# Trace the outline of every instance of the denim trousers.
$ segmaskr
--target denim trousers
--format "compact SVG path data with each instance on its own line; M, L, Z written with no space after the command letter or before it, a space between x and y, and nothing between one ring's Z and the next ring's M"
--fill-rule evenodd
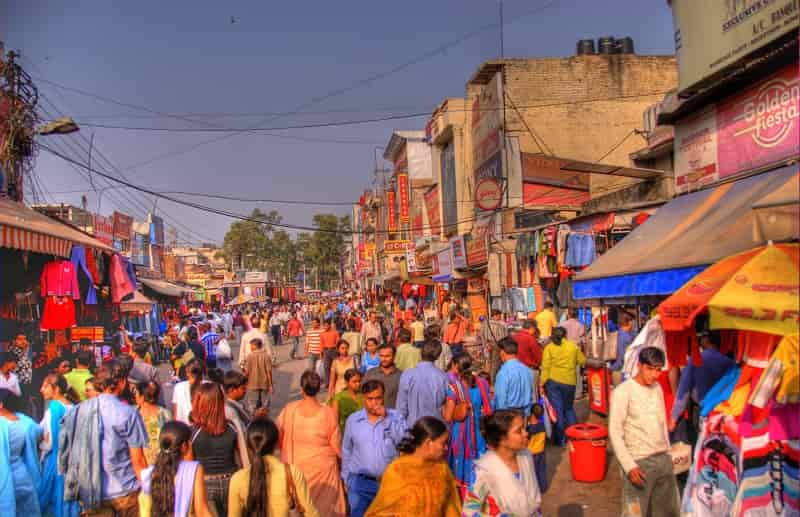
M219 516L223 516L227 515L228 505L228 501L229 483L233 473L226 475L205 475L204 482L207 493L207 500L210 507Z
M566 444L565 429L576 423L576 415L574 409L575 389L574 385L563 384L549 379L545 384L545 393L554 409L557 416L557 420L554 424L553 429L553 436L556 443L562 446Z
M300 336L291 336L292 344L292 349L290 352L290 359L294 359L298 358L301 354L300 341Z
M359 474L349 474L347 482L347 494L351 517L363 517L363 516L377 494L380 483L377 479Z
M281 345L281 325L273 325L270 327L270 331L273 343L273 346L277 346Z

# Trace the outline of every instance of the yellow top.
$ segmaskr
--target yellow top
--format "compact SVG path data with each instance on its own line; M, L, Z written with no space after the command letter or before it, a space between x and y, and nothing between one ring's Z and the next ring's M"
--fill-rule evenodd
M395 358L395 364L397 368L403 371L416 367L421 360L421 351L413 345L409 343L399 344L397 348Z
M576 369L578 365L583 365L586 361L586 357L577 345L573 342L563 338L560 345L551 343L544 347L541 368L541 378L540 382L543 384L548 380L552 380L563 384L572 385L576 385Z
M424 341L424 334L425 326L422 321L417 320L410 324L410 328L412 332L412 341L417 342Z
M528 446L528 450L533 454L538 454L543 453L545 448L546 442L546 432L540 432L531 436L529 440Z
M535 318L541 337L545 338L551 336L553 328L557 326L558 322L553 311L550 309L545 309L538 314Z
M278 459L270 454L264 457L268 470L268 501L270 517L288 517L290 508L284 464ZM246 515L246 505L249 492L250 468L238 470L232 477L229 485L228 508L228 517L242 517ZM319 513L310 498L308 488L303 474L294 466L290 465L289 468L293 478L298 500L305 510L304 517L319 517Z
M459 517L461 513L461 501L455 480L448 466L444 461L434 462L426 462L410 454L404 454L392 462L385 470L377 495L365 514L366 517L426 516Z

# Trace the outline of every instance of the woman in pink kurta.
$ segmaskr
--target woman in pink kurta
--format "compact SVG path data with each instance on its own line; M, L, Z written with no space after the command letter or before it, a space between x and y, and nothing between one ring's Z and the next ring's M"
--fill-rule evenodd
M321 379L314 371L306 371L301 378L302 400L288 404L278 416L277 424L281 432L281 459L286 463L292 464L302 472L307 482L311 498L323 517L344 517L346 513L346 501L338 461L341 455L340 442L340 434L337 414L330 407L320 404L316 398L321 386Z

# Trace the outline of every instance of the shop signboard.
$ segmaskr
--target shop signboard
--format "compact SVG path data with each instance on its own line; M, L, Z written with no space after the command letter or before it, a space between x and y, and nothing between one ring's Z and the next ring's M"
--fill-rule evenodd
M439 198L439 186L434 186L424 195L427 215L428 219L428 225L432 234L437 235L441 233L441 216Z
M131 237L133 222L133 218L130 216L117 211L113 212L113 234L115 238L124 241L129 241Z
M493 211L497 209L502 205L503 197L503 189L498 179L491 177L485 177L478 181L475 190L475 203L477 211Z
M396 195L393 189L386 192L387 214L387 226L388 232L393 233L398 232L397 219L397 214Z
M800 3L796 0L671 0L675 31L675 45L678 62L679 82L679 93L684 95L692 92L705 80L723 71L743 58L750 56L800 25Z
M452 277L452 268L451 251L450 247L448 247L436 253L433 257L433 271L432 280L436 282L449 282Z
M414 250L415 248L414 243L409 240L385 240L384 243L384 252L386 255L403 254L410 250Z
M418 267L416 261L416 252L412 250L406 251L406 262L407 272L411 273L418 271Z
M399 207L399 220L403 223L408 223L410 219L410 215L409 204L410 198L408 174L404 172L396 175L398 191Z
M464 241L465 243L465 236L455 236L449 240L452 253L452 266L458 269L462 269L467 267L466 251Z
M441 205L443 228L446 234L457 226L457 219L458 215L457 206L456 174L455 151L453 142L452 141L442 148L440 157L441 175L441 191L442 207Z
M113 246L113 222L111 218L103 216L97 214L93 214L93 236L101 242L109 246Z
M464 241L466 257L467 266L476 266L486 264L488 260L488 240L490 228L493 221L494 217L490 215L478 219L475 223L472 232Z
M800 81L797 64L785 68L762 82L738 94L694 117L678 124L675 129L675 186L678 193L688 192L752 170L798 156L800 152Z
M257 271L248 271L244 273L244 281L254 283L266 283L268 276L267 272Z
M480 91L473 100L471 115L471 119L473 150L473 163L476 170L500 150L502 146L503 92L502 75L498 72Z

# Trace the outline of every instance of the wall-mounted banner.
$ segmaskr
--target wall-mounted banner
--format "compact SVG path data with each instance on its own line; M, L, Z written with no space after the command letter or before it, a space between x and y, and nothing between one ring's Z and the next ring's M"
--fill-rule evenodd
M467 265L474 266L486 264L488 260L488 239L490 232L492 223L494 222L494 216L490 215L479 219L475 222L472 232L465 240L465 248Z
M398 232L397 219L396 194L393 190L386 191L387 215L387 228L388 232L393 233Z
M452 268L451 251L449 247L440 251L433 256L433 271L432 280L436 282L447 282L451 280L452 276Z
M124 241L129 241L131 238L133 219L131 216L115 211L113 214L113 233L115 238Z
M465 240L464 236L457 236L451 238L449 242L452 252L452 266L457 269L466 268L467 264L465 244Z
M409 203L410 198L408 175L406 172L396 174L398 188L399 210L399 220L403 223L408 223L410 219Z
M93 235L97 240L109 246L113 246L113 221L111 218L95 214L93 214Z
M675 130L675 171L676 191L682 193L719 182L724 179L797 156L800 152L800 79L798 75L798 65L794 64L784 69L758 84L692 118L677 124Z
M691 91L706 79L721 72L741 59L766 46L788 32L797 30L800 18L797 13L800 8L798 0L671 0L675 31L675 43L678 65L680 94Z
M428 225L430 229L430 234L437 236L441 233L441 216L439 198L439 189L438 185L433 187L424 195L428 221Z

